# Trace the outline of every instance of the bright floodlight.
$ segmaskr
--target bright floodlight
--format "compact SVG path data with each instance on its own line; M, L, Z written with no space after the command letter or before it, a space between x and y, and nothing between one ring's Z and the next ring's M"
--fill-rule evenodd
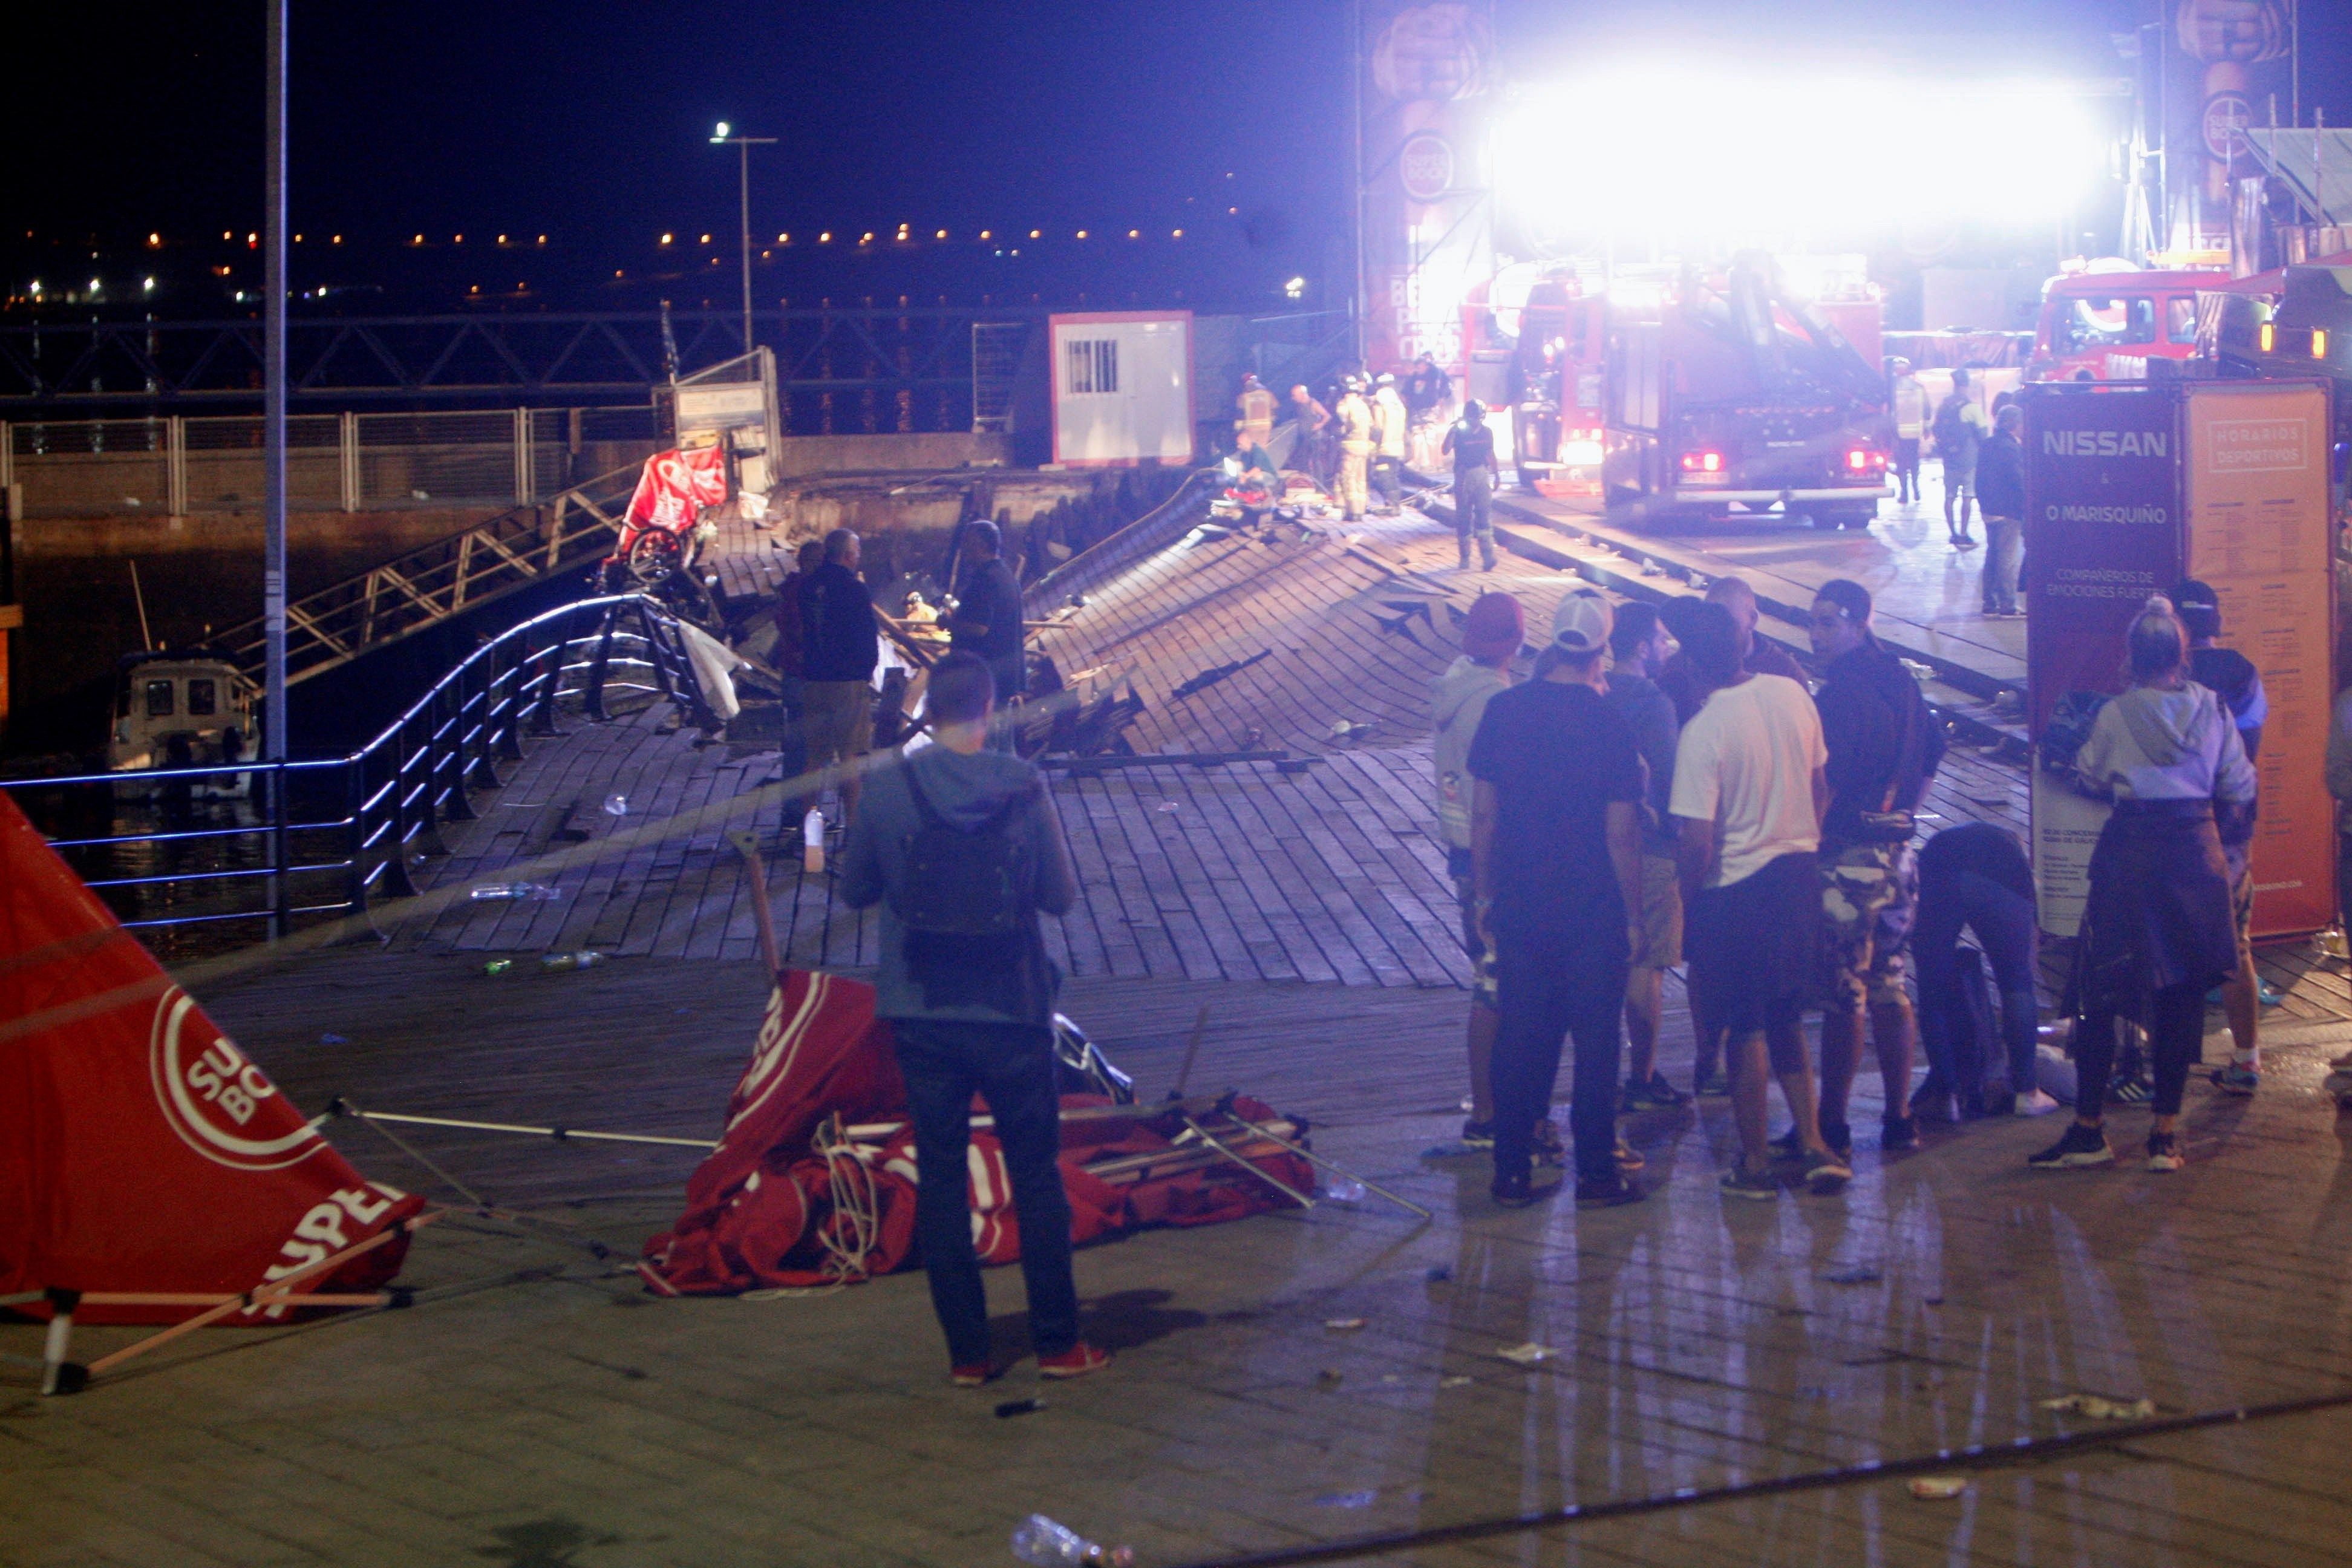
M715 133L711 140L715 142L724 141L730 133L731 127L729 122L723 121L717 123Z
M1497 134L1497 182L1507 200L1541 228L1566 231L1702 235L1748 242L1777 235L1885 227L1918 219L2035 226L2067 210L2105 164L2108 146L2076 98L2063 87L2021 82L1929 83L1883 79L1835 79L1796 74L1706 77L1673 70L1626 70L1522 98Z

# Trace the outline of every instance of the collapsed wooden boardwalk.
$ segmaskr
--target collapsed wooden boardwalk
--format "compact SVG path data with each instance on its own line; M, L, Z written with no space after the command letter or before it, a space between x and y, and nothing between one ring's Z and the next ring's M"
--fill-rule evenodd
M1430 806L1430 687L1455 653L1456 616L1489 587L1517 594L1539 640L1559 598L1585 579L1507 552L1496 574L1454 572L1450 531L1413 514L1273 543L1211 538L1152 558L1094 594L1043 642L1067 676L1092 669L1146 705L1128 736L1139 753L1279 750L1313 762L1292 773L1267 763L1123 767L1091 776L1055 775L1054 793L1082 882L1080 906L1050 931L1056 961L1074 975L1456 987L1466 981L1452 889ZM751 958L758 944L747 874L726 833L751 826L770 847L768 891L794 963L851 970L874 964L876 921L835 902L829 877L803 875L773 753L682 736L664 708L539 742L476 822L450 834L451 858L428 868L437 886L524 876L554 887L554 901L475 903L395 927L401 943L492 953L593 949L626 955ZM1925 828L1986 819L2025 832L2024 777L2016 764L1957 743L1926 802ZM2266 974L2293 1018L2352 1016L2352 989L2298 946L2266 952ZM541 879L531 866L550 850L635 833L644 841ZM1200 674L1265 656L1189 697L1175 693ZM698 813L709 820L673 835L662 824ZM612 795L626 796L627 816L602 809Z

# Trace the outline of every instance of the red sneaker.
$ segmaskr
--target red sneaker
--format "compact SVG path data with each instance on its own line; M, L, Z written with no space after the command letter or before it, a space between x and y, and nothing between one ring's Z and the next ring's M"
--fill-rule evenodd
M1041 1355L1038 1360L1040 1376L1049 1379L1066 1379L1083 1376L1107 1366L1112 1359L1110 1352L1081 1341L1067 1351L1055 1355Z
M954 1386L961 1388L978 1388L982 1386L996 1375L994 1369L986 1363L966 1365L954 1365L950 1371L950 1382Z

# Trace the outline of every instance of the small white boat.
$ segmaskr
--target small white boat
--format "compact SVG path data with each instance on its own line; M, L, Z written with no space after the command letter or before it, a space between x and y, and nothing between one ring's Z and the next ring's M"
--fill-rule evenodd
M228 660L196 651L151 651L126 656L118 665L113 719L109 736L108 767L116 773L211 766L249 760L255 752L254 706L257 689ZM250 792L250 773L210 775L193 783L189 795L197 799L241 799ZM164 780L159 775L119 782L114 788L118 798L139 799L159 792Z

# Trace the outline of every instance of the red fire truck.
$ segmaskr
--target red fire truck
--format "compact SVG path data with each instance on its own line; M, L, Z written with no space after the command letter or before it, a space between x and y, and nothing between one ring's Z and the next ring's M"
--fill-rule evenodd
M1473 293L1464 310L1464 350L1468 371L1467 395L1509 416L1509 449L1522 486L1547 495L1599 497L1603 446L1601 364L1607 306L1602 290L1570 263L1515 266Z
M1735 511L1809 517L1817 528L1866 527L1884 496L1894 434L1885 380L1822 303L1788 287L1781 267L1763 253L1745 253L1721 276L1686 266L1663 276L1612 279L1603 358L1605 498L1612 516L1640 523L1682 518L1722 519ZM1875 300L1858 297L1843 313L1875 347Z
M2128 270L2074 272L2050 279L2044 286L2033 347L2022 376L2025 381L2144 380L2150 358L2186 360L2197 353L2198 293L2231 290L2235 285L2226 273L2210 270Z

